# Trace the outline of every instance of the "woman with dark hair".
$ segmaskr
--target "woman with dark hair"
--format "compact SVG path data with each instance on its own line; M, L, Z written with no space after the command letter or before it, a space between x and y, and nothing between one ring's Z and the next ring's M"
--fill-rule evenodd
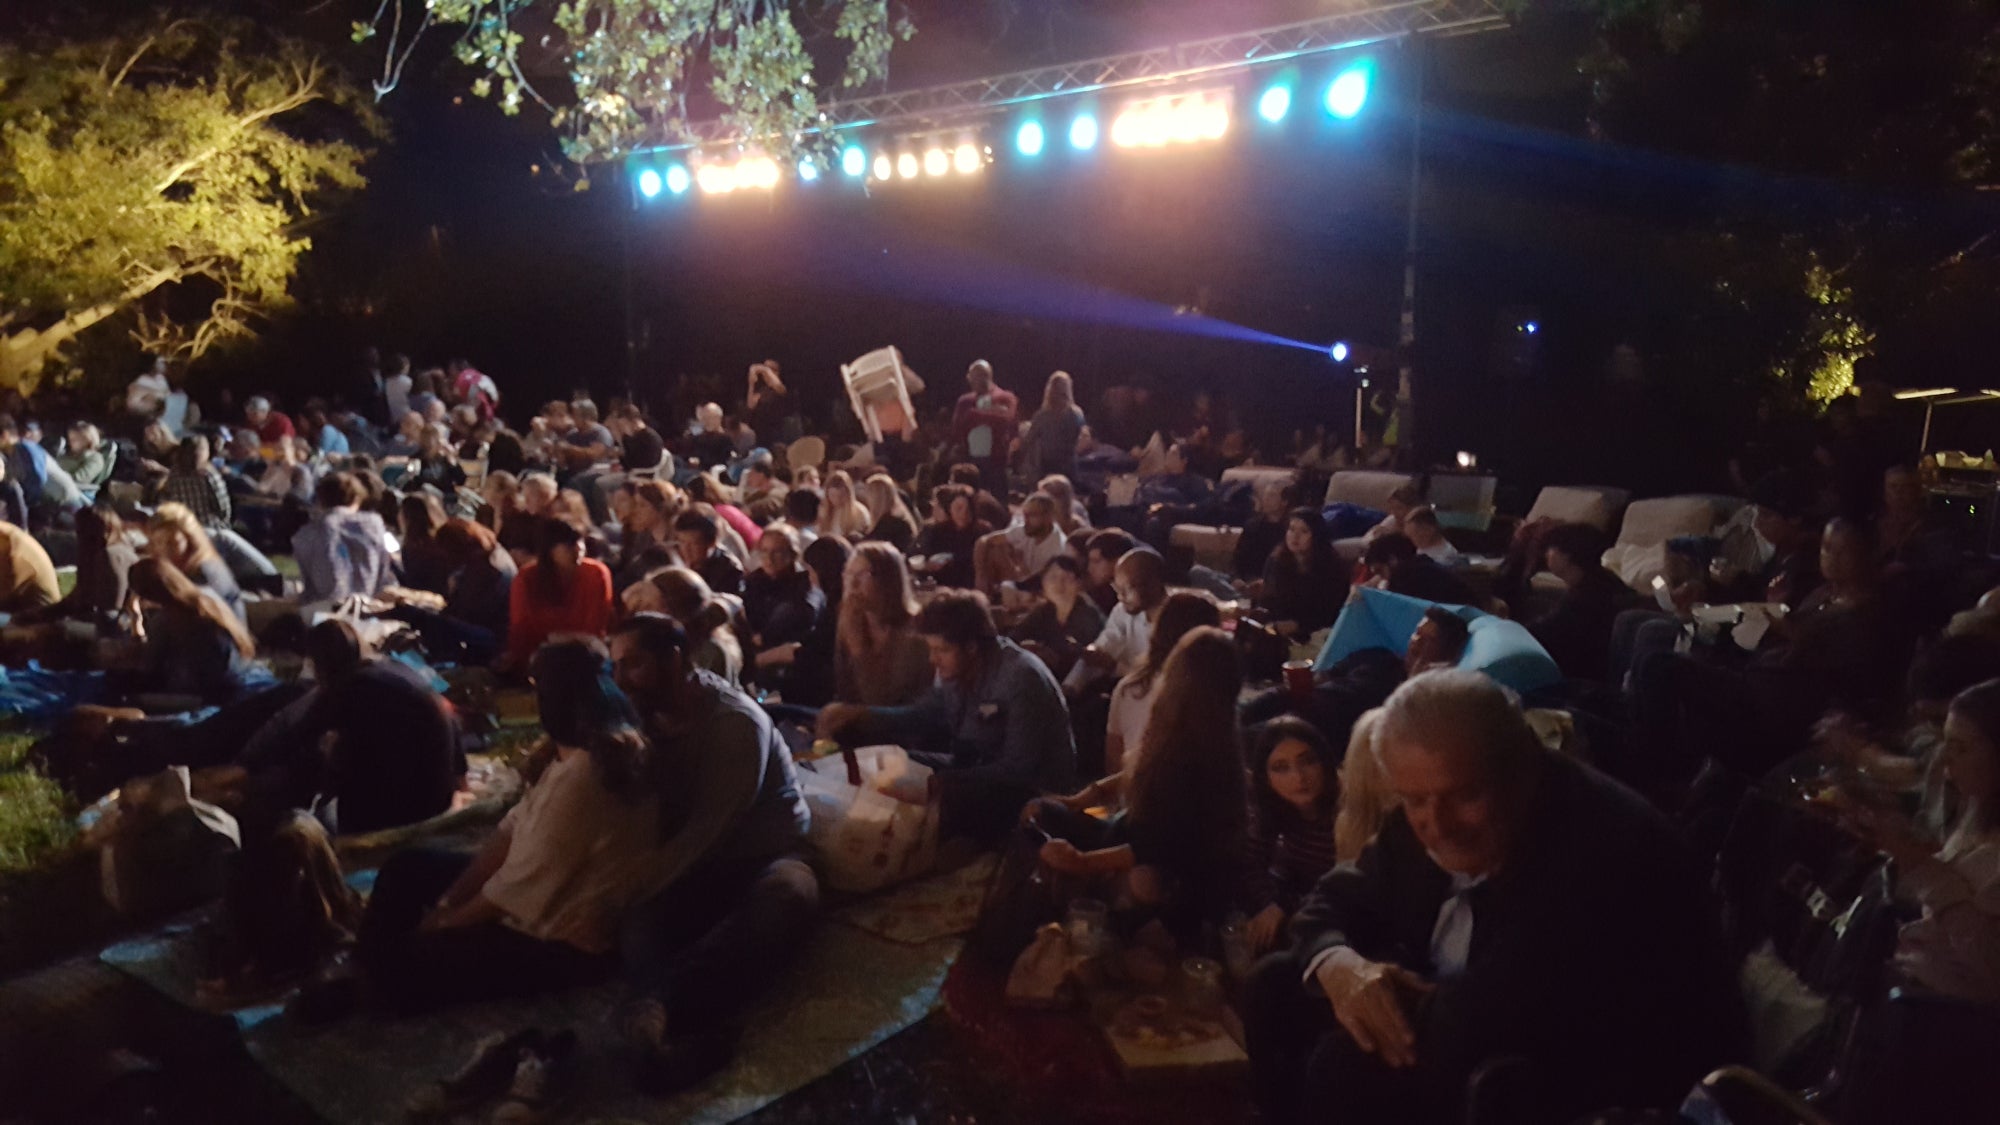
M534 993L596 980L616 968L614 948L620 920L651 888L652 860L662 835L659 801L648 780L650 747L631 702L616 686L601 642L569 639L536 650L529 665L552 761L477 854L430 847L406 849L383 865L362 924L357 960L383 1001L403 1011L418 1011L448 1003Z
M1242 858L1248 807L1235 704L1242 680L1234 641L1219 628L1201 627L1185 635L1164 664L1157 721L1149 725L1126 787L1126 813L1112 825L1102 844L1085 851L1069 839L1055 837L1041 848L1041 862L1058 872L1098 879L1123 877L1132 901L1158 914L1182 934L1195 934L1201 922L1220 922L1242 895Z
M835 700L872 706L895 706L912 702L931 686L931 669L926 645L914 627L918 610L910 574L902 555L887 543L865 542L856 546L844 570L841 606L838 613L833 663Z
M658 566L671 565L674 546L674 522L682 510L683 501L678 489L664 481L636 479L626 481L613 495L611 503L618 517L620 529L618 564L615 571L620 590L641 580Z
M911 551L913 568L934 578L941 587L972 588L975 580L975 553L979 539L991 531L991 526L976 517L973 491L966 486L947 484L933 489L934 520L924 528Z
M116 512L108 508L86 507L76 513L77 557L74 587L60 602L46 608L16 614L16 623L27 624L67 619L92 624L104 635L126 633L130 628L120 619L131 606L129 572L138 559L137 550L126 540L125 525Z
M544 518L538 526L535 560L521 570L511 585L506 665L524 669L530 656L551 638L565 633L602 638L610 627L613 603L613 585L610 571L603 563L585 556L584 537L562 519Z
M1058 678L1065 677L1083 651L1102 631L1106 616L1084 591L1084 567L1074 556L1066 553L1051 560L1042 573L1042 601L1009 633L1010 637L1044 660Z
M400 568L401 586L441 594L446 592L449 578L456 568L434 538L447 519L443 506L433 494L420 491L405 495L398 506L398 524L401 534Z
M444 609L437 612L406 605L397 607L390 615L416 626L432 659L472 666L489 664L502 652L509 629L510 593L517 574L514 561L489 528L464 518L445 519L433 535L433 546L446 573Z
M1302 719L1285 715L1261 725L1255 732L1249 759L1252 794L1250 853L1245 871L1251 882L1246 898L1251 911L1247 929L1253 950L1261 954L1273 948L1282 934L1285 921L1336 860L1335 826L1340 794L1333 750L1319 730Z
M1302 506L1289 512L1282 541L1271 553L1264 566L1262 588L1255 603L1279 634L1303 639L1332 624L1345 604L1349 585L1335 555L1320 512Z
M1153 626L1145 658L1135 671L1121 679L1112 691L1106 732L1105 765L1107 775L1129 775L1134 764L1127 755L1139 751L1164 684L1163 669L1179 641L1194 628L1220 626L1220 612L1213 599L1199 592L1181 591L1168 595Z
M1549 530L1544 539L1545 566L1565 584L1564 592L1554 608L1526 625L1566 676L1573 679L1603 680L1609 676L1612 631L1619 613L1638 604L1639 596L1601 563L1608 545L1602 532L1587 524L1562 524Z
M775 524L764 530L758 542L761 565L745 577L743 597L751 644L758 653L804 640L826 606L822 595L813 587L810 575L799 563L801 549L796 531L784 524Z
M239 618L217 597L198 586L169 561L149 556L135 562L128 575L132 592L149 611L143 619L146 665L140 679L129 687L132 692L194 697L206 704L224 704L241 697L257 686L251 665L257 647Z

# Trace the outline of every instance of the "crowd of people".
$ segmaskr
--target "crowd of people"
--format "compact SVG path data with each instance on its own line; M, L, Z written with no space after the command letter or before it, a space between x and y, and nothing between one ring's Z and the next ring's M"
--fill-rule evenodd
M1849 432L1748 484L1756 543L1750 566L1725 566L1711 540L1674 541L1658 596L1645 599L1602 565L1603 535L1584 524L1521 527L1494 588L1476 586L1419 484L1368 517L1360 557L1340 556L1307 459L1290 484L1231 491L1220 473L1252 452L1219 400L1205 395L1179 420L1136 397L1107 398L1102 440L1058 371L1032 412L979 360L947 412L883 448L812 434L775 361L753 365L739 403L699 402L663 417L632 401L554 400L510 426L497 383L463 360L427 372L370 351L347 394L286 413L268 396L198 405L164 362L133 381L114 416L1 420L0 610L17 626L9 663L85 636L119 662L104 703L69 718L50 766L86 799L140 773L180 764L245 823L244 871L303 840L414 824L450 809L465 772L463 724L426 674L362 642L376 620L399 623L427 661L532 685L544 731L525 795L476 854L413 847L389 859L364 910L327 891L353 919L354 957L301 996L301 1011L327 1017L360 1002L412 1009L622 976L621 1022L649 1090L683 1089L727 1064L743 1009L810 927L819 898L794 755L809 743L900 744L929 768L943 836L982 848L1033 846L1033 861L1116 907L1123 928L1160 924L1188 949L1261 955L1242 992L1257 1101L1270 1120L1455 1121L1468 1076L1493 1056L1518 1055L1569 1077L1538 1087L1550 1113L1671 1102L1711 1065L1742 1058L1747 1028L1704 864L1699 817L1776 773L1873 787L1823 802L1854 834L1890 855L1913 913L1895 958L1907 980L1981 1004L2000 1004L2000 605L1987 602L1985 562L1927 514L1917 470ZM1310 647L1364 586L1433 603L1400 650L1369 649L1288 688L1262 689L1251 634ZM1565 677L1526 703L1463 662L1469 610L1515 616ZM1710 643L1693 611L1730 602L1783 604L1760 644ZM1197 567L1171 544L1174 523L1218 516L1243 527L1228 569ZM1589 763L1537 733L1523 706L1564 709L1590 734ZM490 1057L429 1093L448 1100L489 1089ZM313 675L275 680L258 658L292 645ZM1133 503L1107 503L1106 469L1138 472ZM565 1048L553 1036L499 1047L547 1062ZM1543 570L1562 591L1540 607L1529 579Z

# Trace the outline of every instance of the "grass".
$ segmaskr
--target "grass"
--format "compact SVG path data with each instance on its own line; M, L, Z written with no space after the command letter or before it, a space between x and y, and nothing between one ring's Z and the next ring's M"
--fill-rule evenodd
M36 737L24 731L0 732L0 877L37 870L74 840L73 802L62 788L28 764L26 757Z

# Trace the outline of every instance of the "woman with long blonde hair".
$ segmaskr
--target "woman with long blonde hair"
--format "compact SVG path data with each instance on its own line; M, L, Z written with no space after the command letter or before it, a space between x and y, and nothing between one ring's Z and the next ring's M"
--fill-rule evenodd
M1022 451L1031 473L1057 475L1075 479L1077 447L1086 422L1084 413L1075 405L1071 375L1057 370L1047 380L1041 407L1032 418L1022 442Z
M835 469L826 476L823 492L823 502L817 528L819 535L838 535L851 541L857 540L868 533L874 522L869 509L857 498L855 485L849 473L843 469Z
M1390 813L1399 805L1399 800L1390 787L1374 746L1376 732L1383 714L1382 708L1365 712L1353 727L1345 757L1337 772L1339 797L1334 826L1336 863L1353 863L1377 834Z
M192 510L176 501L160 504L146 524L148 555L168 563L197 586L212 594L240 620L245 619L241 587Z
M862 498L873 520L866 539L888 543L898 551L907 551L917 537L919 522L911 513L890 477L879 473L866 479L862 486Z
M927 645L914 629L917 606L909 570L903 555L887 543L870 541L856 545L843 573L834 658L835 700L875 706L892 706L910 702L927 688L931 679Z

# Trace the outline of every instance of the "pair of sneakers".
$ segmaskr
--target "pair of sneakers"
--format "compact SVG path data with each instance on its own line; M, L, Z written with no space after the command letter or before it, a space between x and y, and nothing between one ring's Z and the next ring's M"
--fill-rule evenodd
M420 1092L408 1105L408 1119L418 1122L453 1121L498 1098L499 1102L489 1119L490 1125L541 1125L565 1085L576 1046L575 1032L568 1030L549 1032L533 1027L509 1035L489 1037L478 1045L471 1059L457 1072Z
M660 1001L648 999L630 1002L620 1014L619 1030L635 1057L635 1082L642 1092L654 1097L666 1097L694 1087L725 1068L735 1055L736 1038L733 1032L722 1030L669 1036L667 1013Z

